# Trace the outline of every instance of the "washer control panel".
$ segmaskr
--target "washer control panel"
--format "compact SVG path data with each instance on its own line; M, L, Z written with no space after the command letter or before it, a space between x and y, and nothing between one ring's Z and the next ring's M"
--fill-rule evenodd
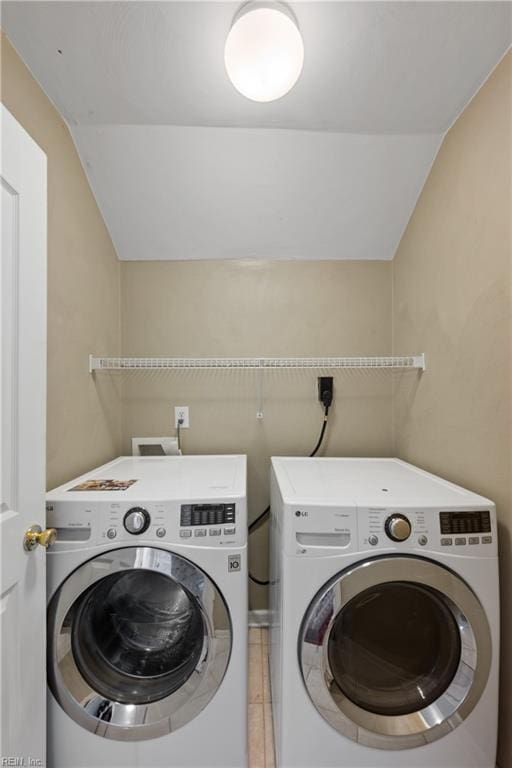
M235 504L223 503L217 504L207 503L201 504L187 504L181 505L181 511L180 524L182 527L199 526L226 525L229 527L234 526L235 522L236 508Z
M183 503L176 501L134 501L126 503L120 499L103 503L74 502L70 504L61 501L47 504L47 525L57 528L58 536L54 551L69 548L89 546L102 543L123 546L143 545L149 541L180 545L207 547L245 546L247 537L246 501L243 497L232 501Z
M205 544L219 542L226 538L231 539L237 535L236 518L236 503L201 503L199 504L181 504L180 519L180 527L179 536L183 539L194 539L197 544L197 539L203 539Z

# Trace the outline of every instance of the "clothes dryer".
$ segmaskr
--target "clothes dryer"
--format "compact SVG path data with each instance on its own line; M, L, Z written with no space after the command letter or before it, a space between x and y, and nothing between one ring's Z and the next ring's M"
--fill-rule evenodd
M271 679L278 766L310 768L495 768L498 702L499 608L496 511L493 502L396 459L273 458L272 462Z

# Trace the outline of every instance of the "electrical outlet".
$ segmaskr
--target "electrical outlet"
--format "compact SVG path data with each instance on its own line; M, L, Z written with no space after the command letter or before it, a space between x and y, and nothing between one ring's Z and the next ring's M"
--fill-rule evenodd
M318 377L318 399L325 407L329 408L332 403L334 395L333 382L333 376L327 377Z
M180 428L183 429L189 428L189 406L175 406L174 410L175 422L175 427L178 428L178 422L181 420Z

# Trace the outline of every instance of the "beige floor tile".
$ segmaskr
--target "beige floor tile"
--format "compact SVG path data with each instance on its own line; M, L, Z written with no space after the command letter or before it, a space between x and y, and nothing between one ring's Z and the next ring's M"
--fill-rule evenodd
M263 704L249 704L248 710L249 724L249 768L266 768L265 763L265 732L264 709Z
M274 768L275 764L273 730L272 711L270 702L266 702L264 705L264 726L265 748L265 768Z
M261 636L262 631L261 628L255 627L250 627L248 635L249 639L248 641L250 645L253 644L261 644L262 634Z
M254 704L263 702L263 674L262 651L261 645L255 644L249 646L249 703Z
M275 768L274 746L270 681L269 677L268 632L265 628L251 628L249 638L249 768Z
M262 659L262 678L263 684L262 689L263 697L263 701L269 703L271 699L270 677L269 660L268 654L265 652L266 648L263 648Z

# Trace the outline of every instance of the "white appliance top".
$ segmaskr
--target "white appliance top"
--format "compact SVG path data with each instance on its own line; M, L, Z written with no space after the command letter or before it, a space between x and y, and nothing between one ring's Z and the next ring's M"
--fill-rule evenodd
M138 501L205 500L240 498L246 496L246 455L232 455L188 456L121 457L110 462L48 492L46 497L49 502L69 501L94 502L111 502L113 498L122 502ZM70 490L90 480L136 481L124 490Z
M325 458L273 457L272 463L280 488L285 503L331 504L364 507L372 506L445 507L489 506L493 503L485 498L395 458Z

